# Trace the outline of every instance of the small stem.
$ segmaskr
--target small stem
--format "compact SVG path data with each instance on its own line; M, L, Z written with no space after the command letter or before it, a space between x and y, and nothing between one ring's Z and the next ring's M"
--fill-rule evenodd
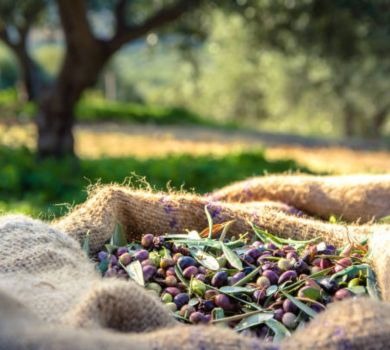
M317 305L323 308L324 310L326 307L324 305L314 300L308 298L302 297L297 297L299 296L295 297L297 299L301 301L304 301L312 303Z
M232 316L223 318L222 319L212 320L211 323L216 323L234 321L240 320L242 319L249 316L264 312L264 310L255 310L257 311L253 311L242 314Z

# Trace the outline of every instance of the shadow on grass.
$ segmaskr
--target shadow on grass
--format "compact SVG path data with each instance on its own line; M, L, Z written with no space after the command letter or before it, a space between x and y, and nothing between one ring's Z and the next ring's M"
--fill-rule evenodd
M241 180L251 176L292 171L311 172L306 168L300 166L292 160L283 160L271 161L266 159L262 151L254 151L238 153L232 153L226 156L204 156L174 155L161 158L152 158L144 160L132 158L109 158L72 160L68 159L62 161L54 160L37 161L35 155L25 148L15 149L0 147L0 210L23 212L35 216L42 215L45 219L65 214L67 210L67 203L72 205L84 201L87 196L86 187L98 181L103 184L113 182L122 183L134 174L146 178L147 182L155 189L166 189L168 182L172 188L181 188L201 193L205 193L226 185L233 181ZM142 181L138 181L138 185L142 187Z

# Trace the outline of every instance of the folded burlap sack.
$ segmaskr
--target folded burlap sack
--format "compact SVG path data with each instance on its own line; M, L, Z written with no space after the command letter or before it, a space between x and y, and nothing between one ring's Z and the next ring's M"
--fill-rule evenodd
M3 217L0 221L0 292L0 348L108 349L117 346L138 349L198 348L207 349L244 348L262 349L276 346L241 336L228 329L214 327L186 326L177 323L155 297L133 283L126 281L107 280L103 281L80 248L80 244L89 232L91 250L96 253L111 235L117 222L123 224L129 241L145 233L181 232L187 229L203 229L207 224L203 208L206 204L216 224L231 219L236 220L230 231L232 235L249 230L247 220L251 220L259 226L279 235L300 238L322 236L326 241L339 245L351 240L369 239L372 252L373 264L382 293L383 302L362 299L336 303L310 323L303 331L299 331L277 346L289 348L367 348L380 349L390 342L390 307L387 303L390 299L389 269L390 255L390 225L337 225L291 214L293 209L284 205L268 203L227 203L195 195L167 193L154 193L114 186L94 189L88 201L75 209L69 215L50 226L41 222L20 216Z
M228 202L246 202L263 200L280 201L311 214L327 219L332 215L338 217L347 222L367 222L374 219L379 219L390 214L390 175L354 175L321 177L305 175L298 175L282 176L274 176L256 177L227 186L209 196L215 200L222 200Z

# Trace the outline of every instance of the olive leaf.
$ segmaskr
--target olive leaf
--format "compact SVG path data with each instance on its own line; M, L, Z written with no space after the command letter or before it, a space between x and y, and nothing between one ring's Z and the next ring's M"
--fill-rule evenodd
M273 313L271 312L265 312L263 313L259 313L248 316L243 319L236 325L234 329L239 332L240 331L259 325L272 318L273 318Z
M119 247L122 246L126 246L127 244L127 240L123 232L123 228L122 227L118 222L115 226L114 232L111 238L110 244L113 246Z
M270 319L265 321L265 324L275 333L273 342L279 342L286 337L291 335L290 331L281 323L275 319L273 318Z
M378 289L376 280L375 275L373 271L370 266L367 266L367 275L366 286L369 296L377 300L380 300L380 293Z
M117 247L111 244L105 244L105 248L108 253L110 254L114 253L113 252Z
M142 266L140 262L141 261L136 260L126 266L122 265L125 269L131 279L133 280L138 284L142 286L145 286L144 278L143 273Z
M347 278L352 278L357 275L359 271L367 271L367 267L369 267L369 265L365 264L362 264L358 265L353 265L346 268L334 274L330 277L330 280L333 280L339 277L347 276Z
M213 320L217 320L225 318L225 314L223 309L221 308L214 308L211 313L212 317ZM218 326L226 327L226 323L225 322L221 322L217 324L219 325Z
M287 293L283 292L281 293L294 304L302 311L309 316L313 318L314 317L317 315L317 312L316 312L308 306L299 300Z
M359 286L353 286L346 288L354 294L357 295L363 295L367 293L367 291L365 287L363 286L357 285Z
M262 267L263 266L260 266L256 268L251 272L243 278L236 282L233 286L240 286L245 284L251 281L258 273Z
M209 229L208 239L210 239L212 238L213 228L213 221L211 216L208 210L207 204L204 208L206 215L208 223Z
M272 295L278 291L278 286L276 285L271 285L271 286L267 288L266 293L266 295L267 297Z
M174 268L176 276L177 276L182 283L188 287L189 287L189 283L188 282L184 277L181 269L179 265L177 263Z
M190 251L191 254L200 264L209 269L215 271L219 270L220 266L216 258L213 256L199 249L195 248L191 248Z
M256 288L249 287L233 286L224 286L219 289L220 291L221 292L225 294L231 294L246 293L250 293L256 290Z
M230 264L234 267L239 270L242 270L243 268L242 262L241 261L237 254L233 251L227 246L222 242L220 242L224 255Z

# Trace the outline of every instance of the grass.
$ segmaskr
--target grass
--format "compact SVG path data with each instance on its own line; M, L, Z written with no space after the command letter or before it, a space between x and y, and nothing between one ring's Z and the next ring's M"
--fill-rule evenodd
M100 181L100 183L123 182L134 174L144 177L151 186L157 189L166 189L168 182L171 187L205 193L234 181L241 180L249 176L300 170L310 172L291 160L267 160L262 151L258 150L231 153L224 156L218 156L204 155L200 156L182 155L175 155L156 158L140 159L128 157L115 158L81 159L77 161L69 159L60 162L53 160L37 161L33 153L26 148L11 148L2 146L0 152L0 210L21 212L36 216L40 215L46 218L65 214L68 206L82 202L87 198L86 187L90 184Z

